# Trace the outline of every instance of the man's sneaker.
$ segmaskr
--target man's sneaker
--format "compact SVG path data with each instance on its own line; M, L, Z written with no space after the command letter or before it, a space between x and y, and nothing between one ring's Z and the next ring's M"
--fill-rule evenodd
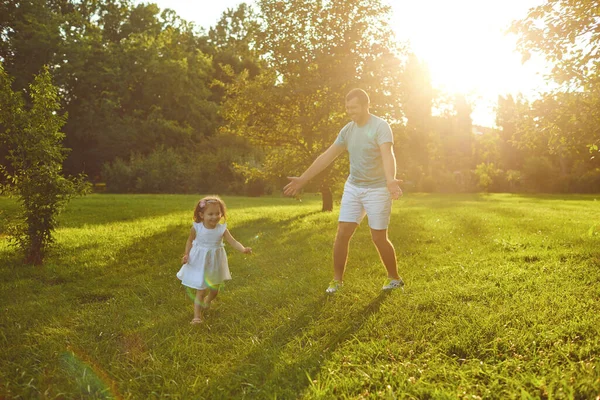
M388 278L388 280L386 284L382 287L382 290L387 291L388 291L404 287L404 283L402 279L392 279Z
M338 291L343 286L343 282L335 280L332 280L327 289L326 288L326 293L334 293Z

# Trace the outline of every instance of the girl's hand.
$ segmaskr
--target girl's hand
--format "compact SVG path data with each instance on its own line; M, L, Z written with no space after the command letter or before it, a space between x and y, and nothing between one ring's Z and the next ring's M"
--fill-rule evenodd
M241 251L246 254L250 254L252 253L252 249L248 247L243 247L245 248Z
M188 255L186 254L187 255L183 255L182 259L182 263L185 264L188 262Z

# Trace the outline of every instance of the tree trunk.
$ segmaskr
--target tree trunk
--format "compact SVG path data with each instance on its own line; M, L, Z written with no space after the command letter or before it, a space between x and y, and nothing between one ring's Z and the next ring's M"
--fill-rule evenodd
M321 186L322 202L322 210L323 212L328 211L333 211L333 201L332 192L329 186L325 184Z

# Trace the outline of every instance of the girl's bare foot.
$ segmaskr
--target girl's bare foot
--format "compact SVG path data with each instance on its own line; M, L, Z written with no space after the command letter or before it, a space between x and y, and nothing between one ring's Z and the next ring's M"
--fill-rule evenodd
M202 318L194 317L196 318L193 318L191 322L190 323L190 324L195 325L203 323L203 322Z

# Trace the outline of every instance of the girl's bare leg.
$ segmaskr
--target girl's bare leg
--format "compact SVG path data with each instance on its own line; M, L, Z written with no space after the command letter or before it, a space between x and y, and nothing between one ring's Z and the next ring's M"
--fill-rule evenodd
M194 317L191 323L193 324L200 323L204 320L202 315L205 307L205 303L204 305L207 289L196 290L196 296L194 300Z
M211 302L216 298L219 292L218 289L210 289L210 290L205 300L206 308L210 307Z

